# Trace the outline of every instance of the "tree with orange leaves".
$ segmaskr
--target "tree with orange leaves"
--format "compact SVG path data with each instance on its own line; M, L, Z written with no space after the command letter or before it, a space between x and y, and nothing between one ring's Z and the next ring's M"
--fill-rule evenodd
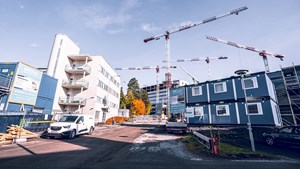
M132 114L134 117L138 115L145 115L146 113L146 111L144 102L140 99L133 99L131 109Z

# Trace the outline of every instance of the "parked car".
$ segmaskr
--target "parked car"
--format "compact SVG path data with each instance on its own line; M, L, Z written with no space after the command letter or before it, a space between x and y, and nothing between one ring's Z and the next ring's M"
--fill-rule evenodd
M275 129L271 132L267 133L263 133L263 137L266 144L272 146L276 144L276 143L280 143L295 144L300 145L300 126L285 126L287 127L283 127Z
M57 122L50 124L50 126L47 130L47 136L51 138L60 137L66 137L72 139L79 135L83 134L87 134L91 135L93 133L95 126L93 117L89 115L75 114L67 114L69 115L65 115Z

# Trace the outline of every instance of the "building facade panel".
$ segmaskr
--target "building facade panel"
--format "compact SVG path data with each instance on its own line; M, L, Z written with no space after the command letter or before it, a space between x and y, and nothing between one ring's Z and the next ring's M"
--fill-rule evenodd
M52 110L54 96L57 83L57 79L56 79L45 74L41 74L41 79L38 85L37 95L34 103L30 105L23 103L24 108L20 106L23 104L21 103L17 103L9 102L8 97L11 93L2 93L1 96L0 111L7 112L18 112L22 110L33 112L44 113L50 114ZM4 70L5 71L0 73L6 73L5 77L6 76L11 76L13 81L16 77L15 76L17 71L16 71L18 67L17 65L21 64L27 68L34 69L37 73L38 69L37 71L36 69L19 62L17 63L0 63L0 70ZM28 91L30 95L31 94L33 89L27 89L22 91L23 93L23 97L27 96L26 92ZM23 69L23 72L27 70L28 69ZM14 87L12 85L12 83L10 87ZM24 88L27 85L23 85Z
M231 80L229 79L223 79L225 80L221 80L210 82L209 85L209 90L210 100L211 102L223 100L228 100L234 98L233 85Z
M187 88L187 95L188 97L187 104L196 103L206 103L208 102L208 98L207 94L208 94L207 88L205 84L201 84L197 85L189 86ZM197 92L198 91L200 92Z
M269 89L271 86L267 84L267 82L266 75L263 73L258 73L260 74L249 75L244 78L246 88L247 96L260 97L268 96L268 97L273 93L269 93ZM234 79L236 88L237 98L238 99L244 98L243 88L242 86L242 82L241 78L236 78ZM252 83L251 84L251 85L248 84Z

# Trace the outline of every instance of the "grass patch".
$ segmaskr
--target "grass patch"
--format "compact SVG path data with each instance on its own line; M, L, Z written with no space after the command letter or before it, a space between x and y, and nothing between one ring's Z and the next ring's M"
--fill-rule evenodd
M254 152L244 148L235 146L227 143L221 143L220 146L221 153L228 154L256 154L259 152Z
M258 151L254 152L249 149L241 147L227 143L221 143L220 146L220 150L218 154L219 155L213 155L210 149L199 143L192 135L193 134L189 134L189 135L182 137L180 141L184 143L188 149L190 151L196 154L203 155L207 157L221 158L226 159L266 159L270 160L273 159L277 159L276 157L270 154L265 153L261 152Z

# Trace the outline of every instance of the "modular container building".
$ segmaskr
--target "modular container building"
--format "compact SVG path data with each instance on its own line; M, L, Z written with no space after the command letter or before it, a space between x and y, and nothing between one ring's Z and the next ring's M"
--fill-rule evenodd
M238 76L231 77L187 86L185 86L185 98L186 109L184 113L188 123L190 124L221 125L246 125L248 122L248 115L246 112L246 106L248 109L250 120L252 125L262 125L281 126L282 123L277 101L274 85L265 72L259 72L257 73L249 74L244 77L245 88L243 87L242 78ZM244 92L244 88L246 93L246 98ZM247 106L245 104L247 99Z

